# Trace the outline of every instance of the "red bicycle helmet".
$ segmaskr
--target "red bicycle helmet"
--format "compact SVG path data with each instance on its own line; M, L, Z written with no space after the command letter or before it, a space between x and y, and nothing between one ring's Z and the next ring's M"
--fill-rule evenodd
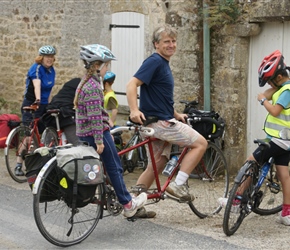
M262 87L270 80L276 77L277 73L278 70L285 69L286 65L284 63L284 58L280 51L278 50L277 50L265 57L260 65L258 70L259 80L259 86Z

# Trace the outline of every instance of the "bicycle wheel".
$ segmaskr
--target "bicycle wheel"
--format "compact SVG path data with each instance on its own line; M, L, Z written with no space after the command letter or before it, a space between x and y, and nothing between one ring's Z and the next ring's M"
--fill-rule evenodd
M245 217L251 212L251 201L250 196L252 195L254 187L254 181L257 179L253 177L257 167L256 163L250 162L246 162L240 171L238 177L240 173L241 175L239 183L235 182L230 192L225 210L223 222L223 232L228 236L233 235L237 231ZM243 194L237 195L237 191L241 186L244 190ZM246 189L243 187L247 187Z
M47 127L44 131L41 137L41 141L44 146L49 147L53 147L58 146L58 138L57 131L52 127Z
M102 206L103 188L102 184L98 185L96 191L96 200L95 204L90 203L84 207L73 209L68 206L64 199L65 195L59 187L59 182L63 176L57 166L56 161L53 161L48 167L39 183L38 190L33 199L33 209L35 221L38 228L43 237L51 243L57 246L64 247L78 244L88 237L93 231L97 225L103 211Z
M23 158L24 155L30 152L31 152L38 147L37 139L35 135L31 136L31 130L29 127L23 126L22 125L18 127L13 129L9 134L7 140L7 145L5 149L4 150L6 166L9 174L16 182L22 183L27 181L26 177L25 176L26 170L25 163L23 160L22 167L22 171L24 172L24 176L16 176L15 173L15 169L17 162L17 157L19 157Z
M188 180L189 192L195 196L195 200L192 202L188 202L191 209L198 217L203 218L219 213L222 208L217 201L219 197L226 197L228 192L229 184L228 167L224 156L222 151L217 145L212 142L208 142L208 147L204 155L201 160L197 166L191 174Z
M271 172L269 171L268 175L264 181L258 192L256 200L257 204L256 203L253 209L253 212L260 215L269 215L277 213L281 211L282 210L283 196L282 190L282 186L280 182L277 177L275 166L273 166L273 171Z

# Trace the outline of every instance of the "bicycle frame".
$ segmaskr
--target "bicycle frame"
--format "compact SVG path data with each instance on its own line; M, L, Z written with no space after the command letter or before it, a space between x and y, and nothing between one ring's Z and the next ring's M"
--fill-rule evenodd
M186 146L182 151L179 157L177 164L175 168L171 174L166 180L162 187L162 185L161 185L158 171L154 156L153 148L152 143L154 141L159 140L159 139L152 137L146 137L144 140L128 148L122 150L118 152L118 155L121 156L133 150L141 147L146 144L148 145L149 153L151 160L154 174L157 191L157 192L152 193L148 194L148 199L153 199L160 198L165 199L165 198L164 194L166 189L173 177L177 171L181 162L187 151L187 150ZM111 131L113 135L113 133L117 132L116 130L120 131L123 127L119 127ZM147 127L143 127L144 130ZM131 129L126 129L129 130Z

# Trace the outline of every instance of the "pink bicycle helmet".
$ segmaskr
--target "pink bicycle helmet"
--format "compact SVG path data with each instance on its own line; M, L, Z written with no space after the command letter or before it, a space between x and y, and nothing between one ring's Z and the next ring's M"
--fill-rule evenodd
M259 86L262 87L270 80L276 77L278 69L279 70L287 68L284 62L284 58L280 51L278 50L277 50L265 57L260 65L258 70L259 80Z

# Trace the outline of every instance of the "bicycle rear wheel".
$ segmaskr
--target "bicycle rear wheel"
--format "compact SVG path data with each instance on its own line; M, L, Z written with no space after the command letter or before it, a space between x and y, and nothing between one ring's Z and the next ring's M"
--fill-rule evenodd
M52 127L47 127L44 131L41 138L41 142L42 142L44 146L49 147L53 147L58 146L58 137L56 129Z
M70 208L64 200L64 194L59 187L59 182L63 176L57 166L56 161L53 161L48 167L41 180L38 187L38 192L34 194L33 205L33 209L35 221L38 228L43 237L51 243L57 246L65 247L77 244L81 242L91 234L97 225L99 220L102 216L103 210L101 203L103 191L104 190L102 184L98 185L96 191L96 204L91 203L83 207L74 209Z
M267 176L259 190L257 200L258 204L255 204L254 209L253 207L253 212L260 215L269 215L277 213L281 211L282 210L283 196L282 190L282 186L280 182L277 177L275 166L273 166L273 172L269 171L268 176ZM269 175L271 174L272 176Z
M22 160L23 161L22 166L22 170L25 174L23 176L19 176L15 175L15 169L17 162L17 157L21 157L23 159L24 155L32 151L38 147L36 136L34 134L31 138L31 129L28 127L24 126L20 126L15 128L9 133L7 140L6 147L4 150L6 166L9 174L12 178L14 180L17 182L22 183L27 181L26 176L25 178L26 171L25 162Z
M251 211L251 200L249 199L253 192L254 186L254 182L255 178L253 176L255 172L257 167L255 163L251 162L246 162L240 171L244 172L241 177L241 179L238 183L235 182L230 192L225 209L224 217L223 222L223 231L228 237L232 235L237 231L244 219ZM243 194L236 195L239 188L244 189Z
M195 196L195 200L192 202L188 202L191 209L198 217L203 218L219 213L222 208L217 201L219 197L226 197L228 192L229 185L229 181L228 168L225 158L221 149L217 145L212 142L208 142L208 147L204 155L201 160L197 166L193 171L190 176L188 180L189 191Z

